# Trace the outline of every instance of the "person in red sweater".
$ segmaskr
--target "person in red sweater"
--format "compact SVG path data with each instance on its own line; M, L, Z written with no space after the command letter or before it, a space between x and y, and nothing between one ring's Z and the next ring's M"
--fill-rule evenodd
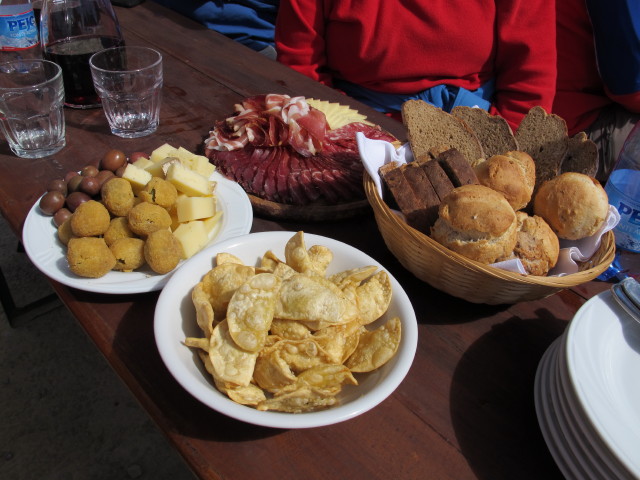
M275 40L278 61L316 80L343 91L380 111L397 114L403 101L414 98L423 99L448 111L457 105L479 106L504 117L515 131L521 120L531 107L539 105L550 113L555 89L556 73L555 12L554 2L543 0L404 0L281 0L276 23Z
M553 112L564 118L571 136L583 130L599 147L599 169L595 177L603 183L607 180L627 136L640 118L640 9L636 0L563 0L556 2L558 65L557 90L553 106Z

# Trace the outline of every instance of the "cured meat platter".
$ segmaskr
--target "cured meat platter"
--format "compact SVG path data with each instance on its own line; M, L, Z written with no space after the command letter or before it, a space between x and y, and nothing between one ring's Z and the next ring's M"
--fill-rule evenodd
M349 107L334 103L279 94L268 94L248 98L235 106L235 112L227 118L217 121L205 142L205 154L222 175L237 182L248 194L256 214L276 219L304 221L339 220L362 214L370 208L364 193L362 178L364 169L357 149L356 132L362 132L367 138L395 141L393 136L367 121L365 117Z

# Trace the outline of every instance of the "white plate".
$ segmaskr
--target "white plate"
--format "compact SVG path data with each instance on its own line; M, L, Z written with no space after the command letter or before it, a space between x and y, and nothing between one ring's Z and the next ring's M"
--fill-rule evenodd
M26 219L23 229L23 243L26 253L37 268L51 278L67 286L98 293L119 294L150 292L161 289L176 270L164 275L155 274L148 266L133 272L111 271L102 277L94 279L79 277L70 271L66 258L66 247L57 239L57 230L51 217L40 212L37 201L31 209ZM211 179L217 182L216 188L217 208L223 212L221 222L210 244L217 243L233 237L246 234L250 231L253 219L252 207L246 194L238 184L227 179L215 171Z
M591 299L582 306L572 321L567 332L565 357L570 379L578 400L590 422L612 452L634 476L640 477L640 325L624 312L611 296L611 291L605 291Z
M272 250L279 258L284 259L284 245L296 233L277 231L251 234L225 241L200 252L186 262L171 278L161 293L156 307L154 325L156 342L162 359L176 380L190 393L206 405L219 412L239 420L258 425L279 428L306 428L333 424L347 420L368 411L384 400L397 388L408 372L416 352L418 331L415 313L408 297L397 280L390 275L393 294L390 307L382 318L367 328L372 328L397 315L401 319L402 331L401 343L395 356L385 365L373 372L365 374L354 374L360 385L345 387L340 395L341 405L322 411L295 414L269 411L261 411L235 403L216 389L196 353L182 343L186 337L203 335L196 323L195 312L191 298L191 290L211 268L216 253L227 252L240 258L248 265L255 265L267 250ZM305 234L304 239L307 249L316 244L328 247L333 253L333 259L327 273L334 273L356 267L375 265L383 269L381 264L361 251L339 241L317 235Z

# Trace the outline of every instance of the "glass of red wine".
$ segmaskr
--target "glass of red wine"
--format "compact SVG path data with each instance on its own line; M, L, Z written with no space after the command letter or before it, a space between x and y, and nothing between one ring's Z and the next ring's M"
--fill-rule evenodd
M65 105L74 108L92 108L101 106L100 99L94 88L89 63L91 55L106 48L123 46L124 42L117 17L109 0L43 0L40 21L40 35L43 51L43 57L60 65L62 69L65 94Z

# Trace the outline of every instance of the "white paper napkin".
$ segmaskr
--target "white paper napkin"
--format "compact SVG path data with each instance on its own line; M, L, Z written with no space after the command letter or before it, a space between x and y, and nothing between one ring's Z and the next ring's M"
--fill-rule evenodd
M579 272L578 262L583 262L589 259L599 248L602 235L615 227L621 219L616 207L610 205L609 212L604 224L598 232L592 236L575 241L560 240L560 254L556 266L549 272L549 276L561 276ZM378 172L380 167L395 160L398 164L408 163L414 159L408 142L397 149L390 142L365 138L364 133L358 132L356 136L359 153L365 169L373 180L381 198L383 198L383 192L382 183ZM495 263L491 266L526 275L526 271L518 259ZM400 211L393 211L403 217Z

